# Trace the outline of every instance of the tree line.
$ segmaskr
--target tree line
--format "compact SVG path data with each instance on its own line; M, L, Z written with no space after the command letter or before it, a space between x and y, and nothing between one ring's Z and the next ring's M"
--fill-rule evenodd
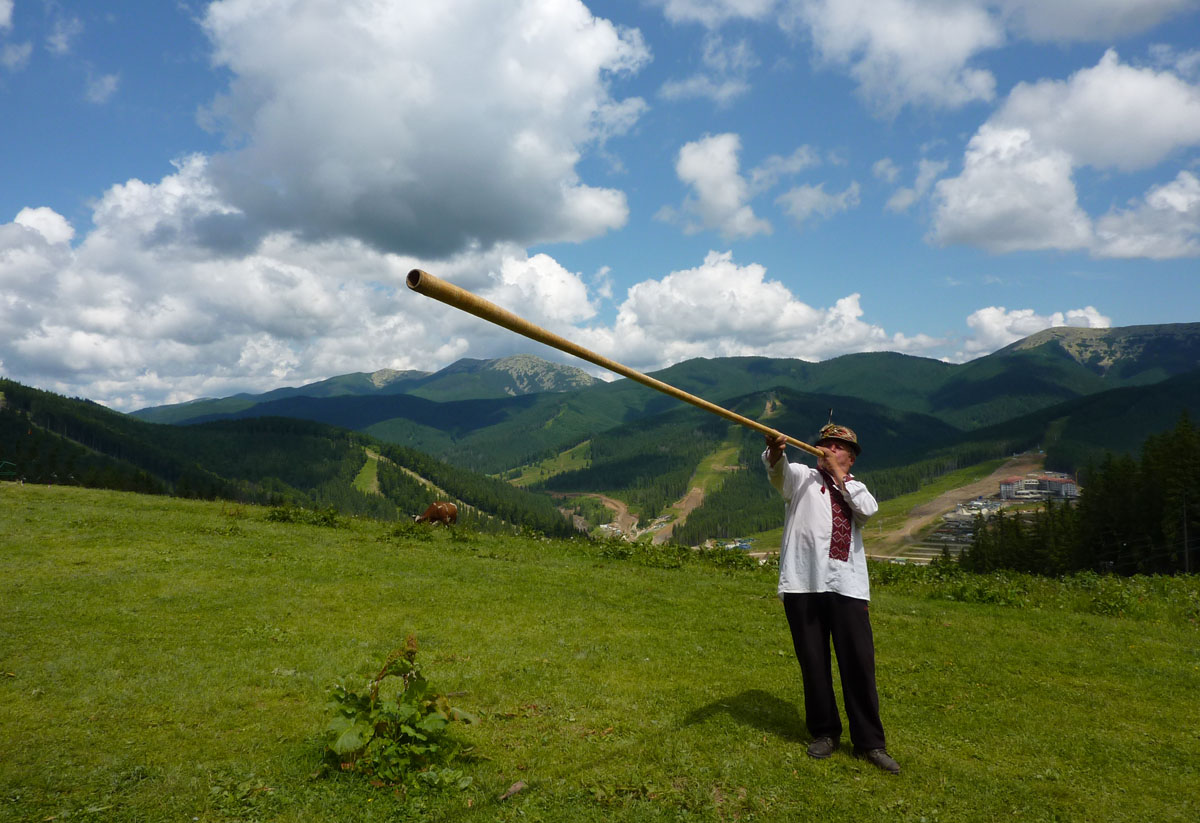
M1089 465L1081 474L1082 492L1076 505L1048 501L1039 512L1001 514L977 521L972 544L959 559L967 570L982 572L1003 569L1055 576L1080 571L1120 574L1166 574L1198 570L1200 563L1200 434L1186 412L1172 430L1146 438L1139 457L1107 455L1098 465Z

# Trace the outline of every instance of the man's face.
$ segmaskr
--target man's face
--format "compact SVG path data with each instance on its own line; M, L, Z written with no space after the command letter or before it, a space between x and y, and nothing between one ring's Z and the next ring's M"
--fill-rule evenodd
M856 459L856 455L853 449L846 443L839 440L828 439L820 442L818 445L835 453L835 459L840 463L847 468L851 467L854 463Z

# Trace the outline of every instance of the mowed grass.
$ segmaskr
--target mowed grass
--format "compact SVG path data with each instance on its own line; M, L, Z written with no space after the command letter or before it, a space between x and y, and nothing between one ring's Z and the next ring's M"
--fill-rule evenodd
M267 521L265 509L58 487L0 484L0 820L207 821L541 820L1106 821L1191 821L1199 818L1200 634L1194 619L1108 617L1062 608L1014 608L934 600L895 585L877 586L872 604L883 716L902 776L884 775L842 751L826 762L806 758L799 676L770 571L725 571L699 562L668 570L603 559L592 545L432 531L429 538L390 539L387 524L355 520L338 529ZM411 631L427 676L481 722L453 730L475 753L461 765L474 780L466 791L406 797L321 767L329 688L343 677L360 686ZM520 780L526 787L504 801L498 798Z

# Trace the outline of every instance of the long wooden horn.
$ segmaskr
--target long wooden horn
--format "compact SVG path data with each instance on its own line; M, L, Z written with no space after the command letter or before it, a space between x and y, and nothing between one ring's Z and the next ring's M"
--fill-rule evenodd
M781 433L756 421L726 409L589 350L538 326L468 291L418 269L412 269L405 280L410 289L527 337L575 356L702 409L771 437L783 436L787 443L819 457L824 453L820 449Z

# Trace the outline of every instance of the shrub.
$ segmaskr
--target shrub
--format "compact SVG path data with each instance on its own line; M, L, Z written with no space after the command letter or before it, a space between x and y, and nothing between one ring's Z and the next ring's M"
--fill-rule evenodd
M328 706L335 714L327 729L331 737L326 752L342 771L357 772L370 777L374 785L402 787L407 790L465 788L472 779L448 765L462 752L461 746L446 738L447 727L453 721L476 722L472 716L451 706L447 697L434 692L416 662L417 644L414 636L408 635L404 649L392 651L378 674L368 682L365 693L355 692L340 684L333 688ZM393 698L382 695L384 680L395 677L400 684Z
M337 509L332 506L312 510L296 507L282 506L271 508L268 512L265 519L271 522L298 523L334 528L342 526L342 522L337 515Z

